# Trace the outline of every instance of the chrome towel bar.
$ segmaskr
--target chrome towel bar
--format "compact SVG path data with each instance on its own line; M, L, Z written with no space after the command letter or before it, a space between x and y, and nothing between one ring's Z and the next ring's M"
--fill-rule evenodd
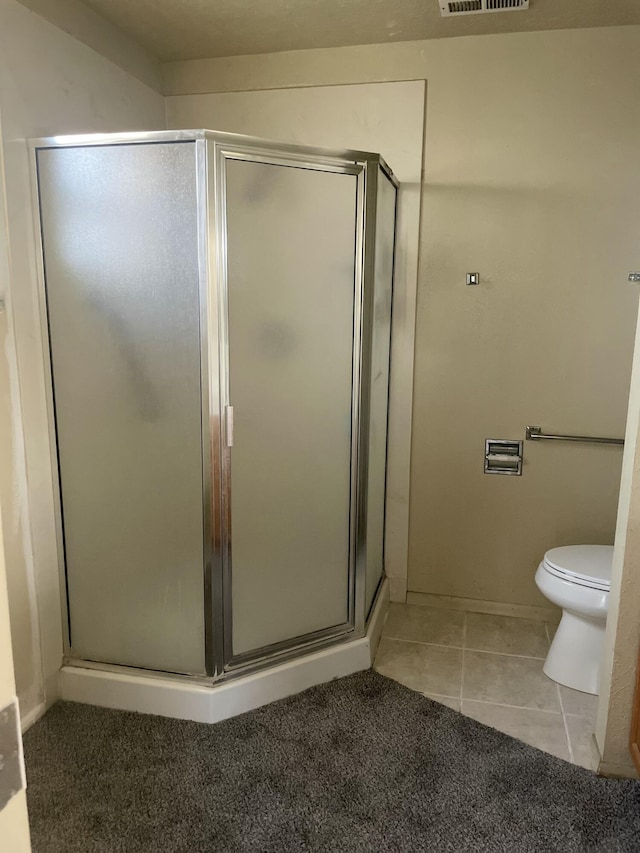
M624 445L624 439L619 438L584 436L557 434L549 434L543 433L541 427L537 426L526 426L526 440L554 440L616 445L620 446Z

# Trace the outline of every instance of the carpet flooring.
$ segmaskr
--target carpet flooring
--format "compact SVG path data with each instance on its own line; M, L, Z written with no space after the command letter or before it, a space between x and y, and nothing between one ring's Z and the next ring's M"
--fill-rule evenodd
M179 853L315 851L459 851L520 853L526 851L640 851L640 782L604 780L452 711L370 670L332 682L213 726L60 702L26 733L25 747L32 840L34 853Z

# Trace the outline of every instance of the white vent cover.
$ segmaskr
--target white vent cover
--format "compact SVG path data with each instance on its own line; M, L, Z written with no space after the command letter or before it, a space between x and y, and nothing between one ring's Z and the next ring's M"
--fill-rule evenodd
M524 10L529 8L529 0L439 0L439 3L442 16L453 16L494 12Z

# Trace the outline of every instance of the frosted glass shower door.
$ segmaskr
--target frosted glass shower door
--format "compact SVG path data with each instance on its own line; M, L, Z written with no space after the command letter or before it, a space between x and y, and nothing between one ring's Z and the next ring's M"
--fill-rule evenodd
M205 668L199 273L195 143L170 143L103 145L38 149L37 160L68 603L71 654L77 658L176 672L203 673Z
M258 656L261 650L334 628L349 628L352 413L357 197L358 181L355 173L228 158L226 166L227 267L229 358L229 398L234 410L234 435L231 456L231 592L232 633L227 639L232 658Z

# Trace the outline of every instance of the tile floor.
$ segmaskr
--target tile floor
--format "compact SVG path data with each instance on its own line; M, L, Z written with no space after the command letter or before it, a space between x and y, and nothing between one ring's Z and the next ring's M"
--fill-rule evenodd
M545 676L542 669L555 625L518 618L439 609L417 605L391 604L374 666L381 673L452 708L538 748L579 765L591 768L591 738L595 722L597 697L560 686Z

